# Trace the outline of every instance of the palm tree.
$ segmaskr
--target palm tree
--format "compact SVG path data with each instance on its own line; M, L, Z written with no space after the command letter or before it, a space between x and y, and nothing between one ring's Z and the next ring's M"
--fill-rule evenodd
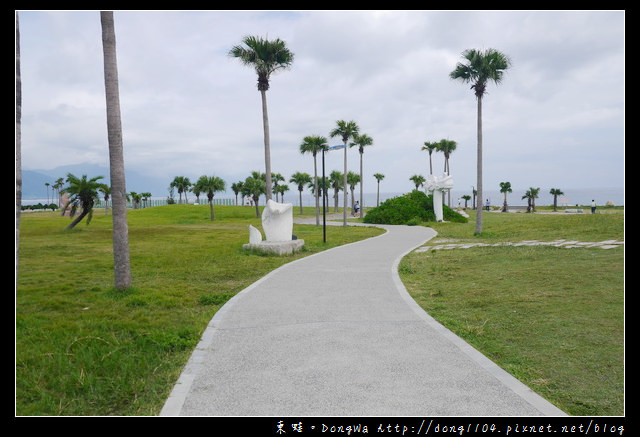
M344 179L342 174L339 170L335 170L330 173L329 179L329 183L331 187L334 191L334 212L339 212L339 192L343 187ZM346 193L345 196L346 198Z
M91 222L93 206L98 196L98 191L105 185L97 181L104 178L101 175L88 180L86 174L79 178L69 173L66 180L69 185L61 191L70 195L71 215L73 217L79 208L81 211L79 216L68 225L66 229L72 229L87 216L87 224Z
M49 201L49 186L52 185L48 182L45 182L44 185L46 186L47 196L47 202L46 200L47 206L50 202Z
M439 151L443 152L445 159L444 173L450 176L450 171L449 158L451 153L456 149L457 145L456 141L446 139L442 139L438 144L437 142L437 147ZM447 190L448 200L448 206L451 207L450 190Z
M538 196L538 195L540 188L536 188L530 187L531 188L524 193L526 194L522 196L522 200L523 199L527 198L528 202L527 212L535 212L535 200Z
M317 165L317 161L316 157L318 152L322 152L328 150L327 138L320 136L305 136L301 145L300 143L299 149L302 154L311 153L314 160L314 183L318 183ZM316 216L316 225L319 225L319 195L320 191L317 185L315 185L313 190L315 198Z
M467 208L468 202L471 198L471 196L469 195L464 195L460 197L465 200L465 205L464 209L466 210Z
M554 212L557 211L557 197L565 194L559 189L557 188L551 188L549 193L554 196L554 200L553 207Z
M21 215L22 187L21 144L21 106L22 102L21 91L20 45L19 20L19 14L16 10L16 101L16 144L15 148L16 162L15 166L16 188L16 196L15 215L16 219L15 228L15 266L16 264L15 284L17 290L17 284L19 260L20 221Z
M199 197L202 192L204 192L204 191L201 185L197 183L200 181L195 181L197 182L193 184L191 188L191 190L196 197L196 203L199 204L200 202Z
M429 155L430 174L433 174L432 167L432 154L434 151L438 151L438 144L440 143L434 142L424 142L424 146L420 149L428 151Z
M135 209L139 209L140 205L140 202L142 198L141 194L139 194L136 192L130 192L129 195L133 203L133 208Z
M258 77L258 83L257 88L261 92L263 120L265 155L266 195L268 200L272 198L271 163L270 152L269 126L267 109L266 92L269 88L269 82L271 74L279 70L289 68L293 61L294 55L286 46L285 42L277 38L271 41L255 36L245 36L242 42L245 45L237 45L231 48L229 55L238 59L244 64L254 68Z
M344 144L344 160L343 187L347 187L347 143L350 138L355 138L359 133L359 128L354 121L347 122L343 120L339 120L336 122L337 126L330 133L330 137L341 137ZM346 214L347 206L347 198L345 194L344 199L343 224L345 228L347 225L347 218Z
M60 204L60 190L64 185L64 178L58 178L53 186L52 186L55 191L57 192L58 201L57 203L59 208Z
M413 175L413 176L409 178L414 184L416 188L414 189L418 190L420 186L422 186L426 180L423 176L419 175Z
M350 171L347 176L348 185L350 189L351 195L351 206L352 214L356 213L355 212L355 198L354 194L355 186L361 181L360 177L361 176L356 173ZM346 195L346 191L345 189L345 193Z
M233 183L231 186L231 190L234 192L235 196L235 201L236 207L238 204L238 194L242 192L243 182L241 181L239 182Z
M272 192L276 193L276 201L278 201L278 199L277 195L280 191L278 189L278 183L281 182L285 181L285 178L279 173L272 173Z
M301 172L296 172L290 178L289 182L296 184L299 192L300 214L303 214L302 199L302 194L305 184L311 183L311 178L309 174ZM317 200L317 195L316 198Z
M244 182L242 191L244 196L247 196L252 198L254 202L256 211L256 217L260 218L260 214L258 204L260 195L265 194L266 190L265 181L259 176L255 177L257 172L253 172L251 176L247 177Z
M185 203L187 203L187 197L186 193L191 188L192 184L188 177L180 176L176 176L172 182L170 183L170 187L177 189L179 196L179 203L182 203L182 193L185 192Z
M211 221L215 220L214 212L213 199L216 192L220 192L225 191L225 181L219 177L215 176L209 176L203 175L197 181L196 185L200 188L201 192L206 193L210 208L210 217Z
M104 185L99 188L99 190L103 196L105 204L105 215L109 214L108 213L108 201L110 196L111 190L110 186Z
M112 195L113 245L114 258L115 288L122 290L131 287L131 275L129 253L125 173L120 109L115 30L113 15L113 11L100 11L104 60L105 92L106 97L108 138L110 163L110 179Z
M380 185L380 181L384 179L384 174L379 173L375 173L373 176L376 178L377 182L377 206L379 206L379 198L380 188L379 190Z
M505 194L504 195L504 199L502 212L507 212L508 208L507 201L507 193L511 193L512 192L511 183L509 182L500 182L500 192Z
M358 146L358 149L360 157L360 211L363 211L364 206L363 199L363 157L364 147L369 146L373 144L373 139L366 134L359 134L353 137L353 141L349 147Z
M277 185L279 186L274 186L274 193L276 193L276 200L277 198L277 194L280 194L280 202L283 203L284 203L284 193L287 191L289 191L289 186L287 185Z
M458 79L466 83L474 83L471 87L474 91L477 99L477 188L478 198L482 199L483 194L482 177L482 99L486 92L487 82L492 81L496 84L500 83L503 77L504 71L510 67L511 61L507 56L493 49L488 49L484 52L474 49L470 49L463 52L463 56L467 62L466 64L458 63L453 71L449 75L451 79ZM482 231L482 208L478 208L478 212L476 216L476 221L475 234L480 234Z

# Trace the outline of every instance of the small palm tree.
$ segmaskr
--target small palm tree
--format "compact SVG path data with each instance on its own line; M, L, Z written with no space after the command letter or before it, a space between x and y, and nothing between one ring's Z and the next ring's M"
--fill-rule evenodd
M284 193L290 190L288 185L278 184L280 185L274 186L274 192L276 195L276 199L277 201L277 196L279 193L280 197L280 202L284 204Z
M300 214L303 214L302 199L302 193L304 189L304 185L311 183L311 178L309 174L301 172L295 172L291 177L289 181L291 183L296 184L299 192Z
M278 186L279 182L284 182L285 178L279 173L272 173L272 192L276 194L276 201L278 201L278 199L277 194L280 193L280 190L278 190Z
M318 181L317 166L317 153L328 150L327 138L320 136L305 136L299 148L301 154L311 153L314 161L314 182L316 185ZM315 184L313 192L315 197L316 219L316 225L319 225L319 196L320 191Z
M260 213L258 204L260 195L265 194L266 192L266 187L265 182L260 176L256 177L256 172L253 172L252 175L246 178L243 184L243 195L250 197L253 199L256 211L256 217L260 218Z
M258 83L257 87L261 94L262 101L263 123L265 154L265 163L266 193L267 199L272 199L271 163L270 150L269 128L266 96L266 92L269 88L269 84L270 76L276 71L289 68L293 62L294 55L287 47L285 42L277 38L273 40L269 40L254 36L245 36L242 42L245 45L237 45L231 48L229 55L238 59L245 65L253 67L258 77Z
M140 206L140 202L142 198L141 194L139 194L136 192L130 192L129 195L133 203L133 205L134 209L138 209Z
M203 175L197 181L196 185L200 188L201 192L206 193L210 208L210 217L211 221L215 220L214 212L213 199L216 192L220 192L225 191L225 181L219 177L215 176L209 176Z
M143 207L148 207L148 206L147 202L149 201L152 196L153 195L149 192L143 192L141 194L143 202Z
M359 150L360 160L360 205L361 210L362 212L364 207L363 194L363 157L364 147L369 146L373 144L373 139L366 134L359 134L354 136L353 141L350 145L350 147L358 146L358 152ZM352 201L353 204L353 198Z
M535 188L531 187L524 193L526 194L522 196L522 200L523 199L527 198L528 202L527 212L535 212L535 199L539 197L538 196L540 188Z
M329 179L329 183L331 187L334 191L334 212L339 212L339 207L338 205L339 201L339 191L344 187L343 183L344 179L342 174L339 170L335 170L330 173ZM345 197L346 199L346 194Z
M434 151L438 151L438 144L440 143L434 142L424 142L422 147L421 150L427 150L429 154L429 158L430 174L433 174L432 167L432 154Z
M554 196L553 209L555 211L557 211L557 197L565 194L559 189L557 188L551 188L549 193Z
M355 187L361 181L360 177L361 176L356 173L352 172L349 172L347 176L348 185L350 189L351 195L351 205L352 215L355 214L355 198L354 193Z
M77 218L68 225L66 229L72 229L87 216L87 226L90 222L92 217L94 203L98 196L98 191L105 185L98 182L104 176L98 176L88 180L86 174L79 178L69 173L66 180L69 185L61 191L64 193L68 193L70 197L69 205L71 205L71 217L74 217L77 210L81 210Z
M341 137L344 144L344 161L343 186L347 187L347 144L350 138L355 138L359 133L359 126L353 121L347 122L343 120L339 120L336 122L336 126L330 133L330 137ZM346 214L347 206L347 198L345 195L344 198L343 227L347 227L347 218Z
M437 147L439 151L443 152L445 159L445 164L444 171L448 176L450 173L450 167L449 162L450 154L456 149L457 145L456 141L446 139L442 139L438 144L437 142ZM451 190L447 190L448 200L448 205L451 206L450 191Z
M110 197L111 189L108 185L104 185L99 188L99 190L103 196L105 204L105 215L109 214L108 213L108 201Z
M170 184L170 188L174 188L178 191L179 195L179 203L182 203L182 193L185 193L185 203L187 203L187 192L191 188L192 184L188 177L180 176L176 176Z
M469 195L464 195L460 197L465 200L465 204L464 208L466 211L468 203L468 202L471 198L471 196Z
M234 192L235 196L235 204L238 205L238 194L242 192L243 184L243 182L241 181L239 182L233 183L231 186L231 190Z
M508 208L507 201L507 193L511 193L512 192L511 183L509 182L500 182L500 192L504 194L504 199L502 212L507 212Z
M422 186L426 180L423 176L419 175L414 175L409 178L414 184L417 191L421 185Z
M458 79L466 83L472 82L474 84L470 87L474 90L477 101L477 188L478 198L481 200L483 195L482 174L482 99L486 92L486 88L489 81L499 84L502 80L505 71L510 67L511 63L510 59L505 55L494 49L488 49L484 52L474 49L470 49L463 52L463 56L467 62L464 64L459 62L453 71L449 75L451 79ZM482 233L482 208L478 208L476 219L475 235Z
M380 181L384 179L384 174L379 173L375 173L373 176L376 178L377 182L377 206L379 206L379 201L380 185Z

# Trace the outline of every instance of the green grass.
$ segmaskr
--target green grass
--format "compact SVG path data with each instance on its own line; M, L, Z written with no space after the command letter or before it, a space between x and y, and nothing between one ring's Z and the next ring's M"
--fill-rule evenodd
M211 222L208 205L172 205L129 211L128 218L133 288L117 292L113 286L113 261L111 235L111 216L105 216L103 210L95 210L93 220L88 226L83 222L71 231L64 230L70 219L52 213L24 213L21 217L19 268L16 303L16 415L60 415L93 416L158 414L210 319L227 300L267 273L289 261L333 247L381 234L380 229L353 227L327 227L327 243L322 242L322 227L294 224L294 233L305 241L305 251L286 257L260 255L242 250L242 244L248 242L248 224L261 227L253 207L215 206L216 221ZM303 216L314 217L313 208L305 208Z
M535 391L571 415L624 415L624 248L568 248L521 246L499 246L411 253L400 262L399 273L411 296L432 316ZM429 224L440 234L433 240L455 240L459 242L497 242L530 240L551 241L560 238L583 241L624 240L624 214L620 211L607 214L526 214L484 213L483 233L474 237L475 215L473 211L468 224L438 223Z

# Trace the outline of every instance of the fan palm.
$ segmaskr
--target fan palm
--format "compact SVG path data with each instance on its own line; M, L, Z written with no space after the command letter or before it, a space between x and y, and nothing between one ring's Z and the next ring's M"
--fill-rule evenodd
M409 178L414 184L415 185L415 189L418 190L421 185L423 185L426 180L423 176L419 175L413 175L413 176Z
M244 196L247 196L252 198L254 202L256 210L256 217L260 218L260 213L258 203L260 195L264 194L266 193L265 182L260 176L256 177L257 172L253 172L251 176L247 177L244 182L242 191Z
M299 192L300 214L303 214L302 199L302 193L304 189L304 185L311 182L311 178L308 173L296 172L290 178L289 182L296 184ZM317 195L316 198L317 200Z
M320 191L317 185L318 180L317 167L317 153L328 150L327 138L320 136L305 136L299 147L299 149L302 154L311 153L314 160L314 180L315 185L313 190L315 198L316 218L316 225L319 225L319 196Z
M432 167L432 154L433 152L438 150L438 144L440 143L434 142L424 142L424 146L420 149L428 151L429 155L430 174L433 174Z
M564 194L560 189L555 188L551 188L549 193L554 196L554 200L553 209L555 211L557 211L557 196L565 195Z
M375 173L373 176L376 178L377 182L377 206L379 206L380 181L384 179L384 174L379 173Z
M355 212L355 198L354 193L355 187L359 182L360 184L361 180L360 176L356 173L352 172L348 172L347 178L348 184L351 194L351 204L352 214L356 213ZM346 191L345 189L345 193L346 195ZM362 206L362 204L359 205Z
M360 159L360 202L360 209L362 212L364 207L363 196L363 157L364 147L369 146L373 144L373 139L366 134L359 134L354 137L350 147L357 146L359 151ZM353 198L352 201L353 204Z
M188 177L180 176L176 176L172 182L170 183L170 187L177 189L179 196L179 203L182 203L182 193L185 192L185 203L187 203L187 192L191 188L192 184Z
M353 121L347 122L343 120L339 120L336 122L336 126L330 133L330 137L341 137L344 144L344 161L343 186L347 187L347 143L350 138L355 138L359 133L359 126ZM347 206L347 198L345 194L344 199L343 224L345 228L347 225L347 218L346 214Z
M254 68L258 77L258 82L257 87L261 94L262 102L265 159L266 193L267 199L272 199L272 194L271 166L269 128L267 108L266 92L269 88L270 75L279 70L289 68L293 61L294 55L287 47L285 42L277 38L273 40L269 40L254 36L245 36L242 42L245 45L239 45L233 46L229 52L230 56L237 58L244 64Z
M511 183L509 182L500 182L500 192L504 194L504 199L502 212L507 212L508 208L507 201L507 193L511 193L512 192Z
M453 71L449 75L451 79L458 79L466 83L471 82L477 99L477 190L478 196L481 200L483 195L482 188L482 99L486 92L486 88L489 81L499 84L502 80L505 71L510 67L511 63L510 59L505 55L494 49L487 49L485 52L474 49L470 49L463 52L462 56L467 60L466 64L458 63ZM478 234L482 232L482 209L478 208L476 219L475 233Z
M211 221L215 220L214 212L213 199L216 192L220 192L225 191L225 181L219 177L215 176L209 176L203 175L197 180L196 185L201 192L206 194L210 207L210 217Z
M69 204L71 207L71 216L74 217L77 210L80 209L80 214L68 225L66 229L72 229L87 216L87 225L91 221L94 204L99 195L98 191L105 185L97 181L104 178L101 175L88 180L86 174L79 178L69 173L66 180L69 185L60 192L69 194Z

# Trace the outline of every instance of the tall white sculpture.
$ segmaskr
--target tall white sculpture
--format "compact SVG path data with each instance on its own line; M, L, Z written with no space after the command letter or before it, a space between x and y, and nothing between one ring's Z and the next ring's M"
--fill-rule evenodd
M433 205L436 221L441 222L443 221L443 192L452 188L453 186L453 180L451 176L446 174L444 174L440 177L429 175L426 182L427 187L427 191L433 193Z

